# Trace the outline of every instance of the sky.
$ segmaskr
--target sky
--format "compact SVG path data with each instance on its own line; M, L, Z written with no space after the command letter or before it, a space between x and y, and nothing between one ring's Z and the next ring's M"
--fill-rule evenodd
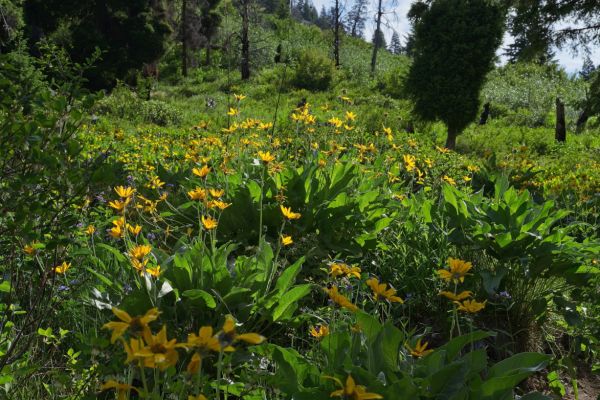
M395 0L395 6L387 8L388 12L385 16L386 24L389 26L383 28L388 44L394 31L398 32L403 43L404 35L408 33L410 29L409 23L406 17L408 11L413 0ZM585 57L583 53L575 54L567 47L562 49L555 49L555 58L558 62L568 73L573 74L580 71ZM369 0L369 10L366 24L365 37L371 39L375 28L375 24L374 20L377 6L377 0ZM597 46L591 50L590 56L595 65L600 64L600 46ZM316 9L320 11L322 6L330 7L334 2L331 0L312 0L315 5ZM348 11L351 7L355 0L341 0ZM511 40L510 36L506 35L504 42L503 47L509 44ZM383 0L384 4L392 4L392 0ZM501 48L498 53L503 53Z

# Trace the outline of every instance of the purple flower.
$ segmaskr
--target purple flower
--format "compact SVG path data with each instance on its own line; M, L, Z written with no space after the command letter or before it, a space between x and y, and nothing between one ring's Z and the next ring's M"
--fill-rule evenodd
M61 285L58 287L58 291L68 291L69 289L69 287L64 285Z
M499 293L499 295L500 297L508 300L512 298L510 294L506 291L503 291Z

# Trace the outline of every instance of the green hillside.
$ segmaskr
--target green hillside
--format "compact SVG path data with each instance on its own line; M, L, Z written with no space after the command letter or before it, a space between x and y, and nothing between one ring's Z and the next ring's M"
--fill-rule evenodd
M171 2L152 0L71 2L0 0L0 91L0 169L0 397L10 399L247 399L458 399L593 399L598 393L600 219L600 74L591 60L580 74L569 74L552 60L551 46L567 41L551 24L579 15L589 35L571 37L579 44L596 45L594 4L527 7L520 1L438 0L413 2L409 16L413 30L393 46L379 48L373 72L373 43L357 33L367 3L350 3L339 13L339 42L336 37L335 3L319 13L310 2L182 0ZM493 58L504 29L516 38L507 64ZM449 134L466 120L453 145ZM339 66L335 65L335 42L339 43Z

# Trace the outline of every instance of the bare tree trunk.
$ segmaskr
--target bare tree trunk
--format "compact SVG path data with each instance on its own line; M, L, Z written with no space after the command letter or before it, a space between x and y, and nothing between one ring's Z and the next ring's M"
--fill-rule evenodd
M371 75L374 75L375 73L377 59L377 55L380 43L379 42L379 37L381 33L381 21L383 13L382 6L382 0L378 0L378 7L376 23L375 37L373 50L371 62Z
M242 0L241 4L242 8L242 23L241 42L242 46L241 63L241 76L242 80L248 80L250 77L250 53L249 30L249 4L250 0Z
M339 19L340 14L339 11L339 0L335 0L334 14L334 54L335 68L339 67L340 63L340 35L339 30L340 26Z
M588 110L584 109L580 114L577 120L576 125L576 132L579 133L584 129L586 124L589 117Z
M565 106L563 102L557 96L556 101L556 120L555 137L556 141L562 142L566 142L566 133L565 110Z
M187 15L187 0L182 0L181 24L182 46L182 73L184 77L188 77L188 38Z
M484 109L480 117L479 125L484 125L486 124L490 114L490 103L488 102L484 104Z
M211 38L207 38L206 51L205 65L208 66L212 65L211 64L211 55L212 47Z
M458 135L458 131L453 127L448 127L447 139L446 142L445 146L447 149L454 150L456 146L456 139Z

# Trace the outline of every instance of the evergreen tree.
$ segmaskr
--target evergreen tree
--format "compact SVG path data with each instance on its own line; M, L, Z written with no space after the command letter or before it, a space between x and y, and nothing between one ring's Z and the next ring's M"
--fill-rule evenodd
M323 5L319 14L319 16L317 22L317 26L318 26L322 29L327 29L331 27L331 20L332 20L331 16L328 12L327 8Z
M11 50L17 38L21 35L24 24L23 17L22 0L0 0L0 53L6 52Z
M425 12L427 12L429 8L430 0L418 0L412 4L407 15L407 17L411 26L409 33L405 35L405 45L403 49L403 52L411 57L413 54L414 45L415 27L420 21Z
M377 46L381 49L385 49L387 48L387 44L384 33L381 30L377 31L377 30L373 33L372 42L373 44Z
M50 35L60 29L68 29L71 40L69 48L71 58L77 62L84 62L98 47L102 52L102 60L87 75L89 86L95 89L112 87L118 79L122 79L133 70L139 70L143 64L155 61L163 54L166 40L171 31L167 22L166 13L160 0L137 0L119 1L97 0L26 0L24 6L28 34L32 45L42 38Z
M413 99L415 112L422 118L429 121L440 120L446 124L448 131L446 148L455 148L456 138L468 124L476 118L479 108L479 94L484 82L486 74L492 69L496 51L502 40L505 17L504 8L486 0L434 0L415 26L413 61L406 82L406 89Z
M550 18L542 12L543 5L538 0L519 0L508 22L510 34L514 38L514 42L506 48L505 53L509 58L510 63L519 61L546 64L550 62L554 56L551 49L553 41Z
M588 54L584 60L584 61L580 75L585 81L589 81L596 70L596 67L595 67L593 62Z
M389 47L389 51L393 54L398 55L402 53L402 47L398 33L394 30Z
M346 19L346 24L348 28L350 35L354 37L363 37L364 33L366 17L368 10L368 0L355 0L355 2L351 9L348 13Z

